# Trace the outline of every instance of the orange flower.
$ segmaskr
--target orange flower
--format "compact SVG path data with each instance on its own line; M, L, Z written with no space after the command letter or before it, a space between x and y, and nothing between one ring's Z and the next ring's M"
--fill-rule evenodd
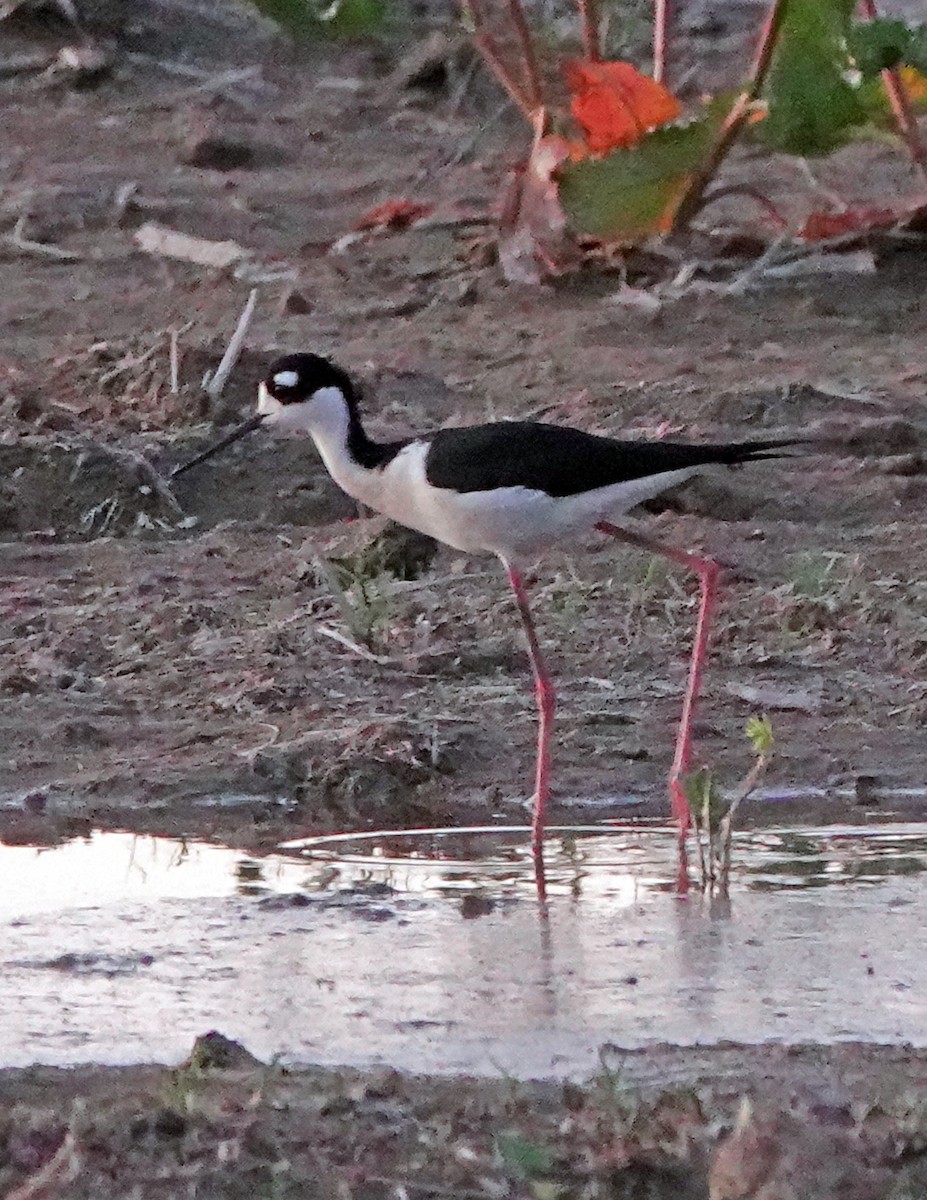
M589 150L594 153L606 153L616 148L629 147L640 141L647 132L680 116L682 109L677 99L658 82L640 73L629 63L576 60L565 64L566 82L572 94L571 112L584 131Z

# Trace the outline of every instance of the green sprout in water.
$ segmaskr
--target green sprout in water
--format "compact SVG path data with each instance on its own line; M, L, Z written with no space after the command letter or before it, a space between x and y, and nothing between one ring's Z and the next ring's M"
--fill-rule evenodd
M754 791L768 766L774 747L773 726L766 714L752 717L747 721L744 731L755 757L752 767L731 795L724 792L710 767L700 768L684 777L681 782L697 837L703 890L727 897L729 886L733 818L739 805Z
M749 718L745 727L745 734L750 743L755 754L759 757L764 755L768 756L772 751L774 743L774 738L772 724L768 716L764 714L763 716Z

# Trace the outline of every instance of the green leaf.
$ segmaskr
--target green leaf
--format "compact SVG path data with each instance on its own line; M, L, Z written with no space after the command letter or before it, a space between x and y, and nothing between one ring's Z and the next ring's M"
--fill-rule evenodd
M850 28L847 40L849 52L858 70L866 77L877 75L883 70L892 68L906 61L906 55L912 40L912 32L903 21L883 18L853 24Z
M635 147L615 151L600 159L589 158L563 164L557 172L560 201L573 229L580 234L610 240L637 240L667 229L691 176L709 150L720 125L720 118L712 112L684 126L667 126L651 132Z
M503 1132L495 1138L496 1147L506 1167L522 1177L528 1179L549 1174L553 1167L553 1156L546 1147L529 1141L516 1132Z
M295 36L302 37L317 36L358 37L374 33L382 27L386 16L386 0L267 0L252 0L253 4L265 15Z
M867 78L875 77L883 70L901 66L909 66L927 74L927 25L910 26L900 20L885 18L878 18L870 21L853 23L848 31L847 40L849 52L857 69Z
M789 0L764 95L768 102L768 114L757 130L757 135L779 151L808 156L827 154L845 142L854 128L866 121L866 113L850 74L852 66L847 43L854 0Z
M325 28L334 35L340 37L358 37L373 33L382 27L386 17L386 7L385 0L336 0L322 8L319 17Z
M927 75L927 23L911 28L911 37L905 55L904 65L915 68L921 75Z
M750 742L753 750L758 756L767 754L772 750L774 739L772 724L768 716L765 714L761 717L750 717L746 723L745 734Z
M727 811L729 806L722 794L710 769L706 767L692 772L682 778L680 782L694 822L699 827L713 833L717 831L721 819Z

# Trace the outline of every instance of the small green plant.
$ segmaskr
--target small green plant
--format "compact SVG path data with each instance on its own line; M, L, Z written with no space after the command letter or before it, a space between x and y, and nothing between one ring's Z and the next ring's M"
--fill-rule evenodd
M795 556L790 567L792 592L795 596L815 600L837 598L845 592L854 574L854 563L846 554L838 552L820 553L821 554L803 553Z
M322 37L347 38L367 36L380 31L386 19L387 11L385 0L251 0L256 8L295 37L302 38Z
M162 1090L161 1100L165 1110L184 1118L188 1117L195 1112L206 1085L206 1070L197 1052L194 1051L189 1060L169 1073L167 1081Z
M530 1141L517 1132L509 1131L498 1134L495 1143L500 1156L507 1167L523 1178L530 1178L549 1173L553 1167L553 1156L546 1147Z
M394 600L390 574L384 569L383 552L375 539L356 554L327 560L317 559L317 569L330 588L352 637L370 650L383 641L394 614Z
M766 714L747 720L744 733L755 756L754 763L741 782L730 795L724 794L710 767L701 768L688 775L681 781L698 841L701 882L704 891L726 897L729 892L733 819L739 805L756 789L768 766L774 747L774 736L771 722Z
M567 575L560 573L544 590L543 596L545 605L552 620L562 631L571 632L588 610L589 602L597 590L597 585L583 581L572 571Z

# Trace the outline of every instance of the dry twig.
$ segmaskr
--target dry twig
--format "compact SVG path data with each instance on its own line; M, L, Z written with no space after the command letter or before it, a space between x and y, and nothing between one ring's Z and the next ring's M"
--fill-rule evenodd
M177 394L179 390L179 332L177 328L171 328L169 336L170 382L170 390L172 394Z
M253 288L250 293L225 352L214 374L210 377L205 386L206 393L214 403L218 401L239 356L256 306L258 289Z
M69 1131L57 1151L47 1163L23 1183L6 1194L6 1200L50 1200L51 1197L62 1194L61 1190L75 1178L80 1167L79 1157L76 1148L76 1140L73 1132Z
M527 97L533 112L543 105L543 97L539 71L528 24L520 0L508 0L509 14L519 42L523 60L527 86Z
M0 78L8 78L21 74L41 72L48 68L54 60L54 56L46 54L28 54L14 56L0 61Z
M24 232L27 220L27 216L23 213L18 219L11 233L2 236L3 241L24 253L33 254L63 262L79 261L82 257L80 254L66 250L53 244L34 241L25 237Z
M386 656L376 654L341 632L331 627L318 623L314 626L315 632L331 639L365 660L382 665L387 664L392 665L393 660Z

